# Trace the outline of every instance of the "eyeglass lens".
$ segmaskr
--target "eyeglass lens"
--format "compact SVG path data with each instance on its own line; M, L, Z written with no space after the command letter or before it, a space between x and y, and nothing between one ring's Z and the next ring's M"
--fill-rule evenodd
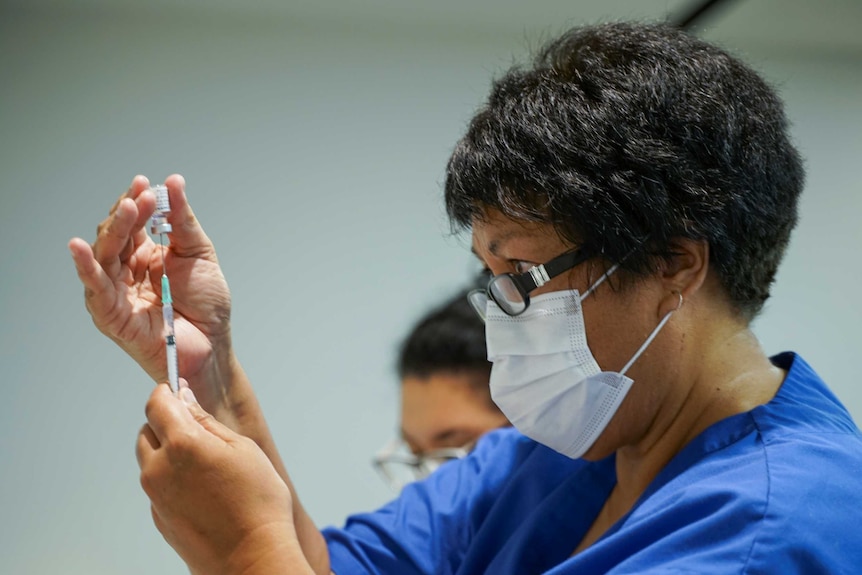
M373 460L374 466L384 479L394 488L399 490L409 483L425 478L445 462L466 456L472 447L473 443L457 448L442 448L418 455L412 453L402 441L397 440L389 443Z
M523 312L527 306L527 302L524 296L518 288L511 276L507 275L500 275L493 278L489 285L490 294L494 301L502 308L504 312L510 315L517 315Z
M467 297L470 304L475 311L483 321L486 319L487 311L488 298L486 290L482 289L477 289L469 292Z

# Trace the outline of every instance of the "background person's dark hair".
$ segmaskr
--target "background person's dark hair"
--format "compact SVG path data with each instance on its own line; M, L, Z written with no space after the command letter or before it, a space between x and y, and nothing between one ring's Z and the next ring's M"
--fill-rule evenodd
M449 160L445 189L448 214L456 227L466 228L490 206L513 218L551 222L563 239L596 251L608 262L619 262L630 278L648 274L673 253L673 238L704 239L710 244L710 260L737 311L750 320L762 307L797 219L797 200L803 186L804 172L799 156L789 140L783 106L774 92L753 70L721 50L668 26L612 24L571 30L545 47L528 70L516 66L495 82L486 106L476 114Z
M491 366L487 359L487 353L484 324L467 300L467 294L471 289L487 287L489 276L482 272L468 289L461 290L421 318L402 343L399 350L397 364L398 375L401 380L409 376L421 378L444 372L458 373L465 372L477 372L485 377L477 378L477 387L481 381L483 392L490 394L488 384Z

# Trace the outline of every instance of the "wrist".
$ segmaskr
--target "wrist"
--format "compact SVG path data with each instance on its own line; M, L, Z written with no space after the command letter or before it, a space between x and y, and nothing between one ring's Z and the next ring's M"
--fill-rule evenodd
M250 386L244 371L229 341L213 342L213 350L211 360L202 374L202 385L206 386L208 394L209 405L204 405L206 410L221 420L220 415L239 417L248 398Z
M260 423L261 412L252 387L230 343L229 337L217 342L212 342L213 346L212 356L206 368L202 370L195 383L190 382L202 407L219 421L243 435L252 436Z
M272 524L260 527L246 536L231 554L226 563L226 575L272 575L285 573L314 575L314 571L306 560L298 541L293 532L293 524Z

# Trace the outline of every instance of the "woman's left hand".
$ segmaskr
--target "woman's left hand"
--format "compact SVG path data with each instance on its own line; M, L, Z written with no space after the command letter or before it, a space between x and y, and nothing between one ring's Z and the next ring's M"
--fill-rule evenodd
M188 565L193 574L271 573L268 566L291 567L290 572L311 572L301 553L293 525L291 493L265 454L253 441L230 430L203 410L183 380L179 399L173 395L166 384L157 385L146 406L147 423L139 433L136 452L141 472L141 483L151 502L152 515L157 528Z

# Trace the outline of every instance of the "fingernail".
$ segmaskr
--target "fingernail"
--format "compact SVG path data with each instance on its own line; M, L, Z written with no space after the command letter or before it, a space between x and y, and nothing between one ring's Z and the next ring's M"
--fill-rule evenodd
M189 387L180 387L179 394L182 401L188 405L194 405L198 403L193 392Z

